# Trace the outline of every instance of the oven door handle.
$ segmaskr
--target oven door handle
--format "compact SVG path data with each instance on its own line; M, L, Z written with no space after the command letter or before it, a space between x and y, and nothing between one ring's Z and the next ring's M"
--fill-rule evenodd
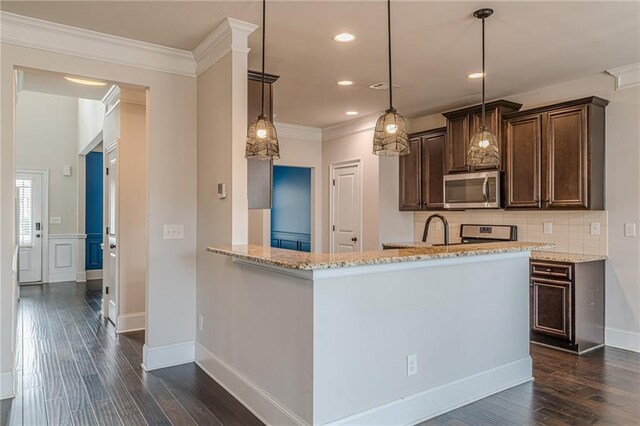
M488 207L489 200L488 189L488 177L485 177L484 182L483 180L482 190L484 198L485 203Z

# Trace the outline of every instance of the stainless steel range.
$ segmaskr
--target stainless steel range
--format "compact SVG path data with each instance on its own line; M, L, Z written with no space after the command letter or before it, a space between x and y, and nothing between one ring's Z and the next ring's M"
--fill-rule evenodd
M488 225L462 224L460 228L460 236L462 244L470 244L513 241L517 241L517 226L513 225Z

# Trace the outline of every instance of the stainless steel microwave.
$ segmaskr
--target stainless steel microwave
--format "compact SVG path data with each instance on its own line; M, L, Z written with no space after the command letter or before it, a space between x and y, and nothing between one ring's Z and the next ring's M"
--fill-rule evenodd
M489 172L479 172L463 174L444 175L444 208L449 209L461 209L500 208L500 171L491 171Z

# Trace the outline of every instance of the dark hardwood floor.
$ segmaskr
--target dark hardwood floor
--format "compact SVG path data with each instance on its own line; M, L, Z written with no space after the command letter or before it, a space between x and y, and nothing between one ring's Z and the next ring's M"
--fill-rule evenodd
M17 397L0 403L0 425L7 425L184 425L188 424L221 425L257 425L262 423L194 363L147 372L141 369L144 332L136 332L117 335L112 324L102 319L100 313L101 294L100 283L87 284L71 283L22 287L18 316ZM499 393L423 423L424 426L441 425L640 425L640 354L612 348L600 349L580 357L537 346L532 346L535 381Z

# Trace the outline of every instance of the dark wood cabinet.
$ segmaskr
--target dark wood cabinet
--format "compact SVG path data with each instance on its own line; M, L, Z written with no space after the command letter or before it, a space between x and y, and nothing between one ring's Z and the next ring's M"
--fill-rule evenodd
M590 209L604 209L604 148L605 132L604 125L606 100L595 97L591 97L537 109L509 114L504 119L506 157L505 178L506 208Z
M590 262L576 263L530 260L530 333L532 342L557 347L561 349L580 353L604 345L604 260Z
M438 128L410 136L410 154L400 157L399 177L400 189L399 209L402 211L433 210L442 209L444 196L443 191L444 159L446 132L446 128Z
M472 170L502 170L502 162L497 166L469 168L466 163L466 157L470 138L480 127L482 123L482 108L480 104L471 107L449 112L443 114L447 120L446 156L446 173L466 172ZM504 114L518 111L523 105L504 100L498 100L486 104L485 108L486 114L486 126L496 135L502 155L504 151L503 146L502 126Z
M272 161L268 161L249 159L247 166L248 198L248 205L249 209L270 209L272 200L272 184L273 178L272 165ZM249 71L248 76L248 105L247 126L257 118L261 111L262 91L262 74L254 71ZM265 74L265 90L264 107L265 115L272 119L272 85L279 77L269 74Z

